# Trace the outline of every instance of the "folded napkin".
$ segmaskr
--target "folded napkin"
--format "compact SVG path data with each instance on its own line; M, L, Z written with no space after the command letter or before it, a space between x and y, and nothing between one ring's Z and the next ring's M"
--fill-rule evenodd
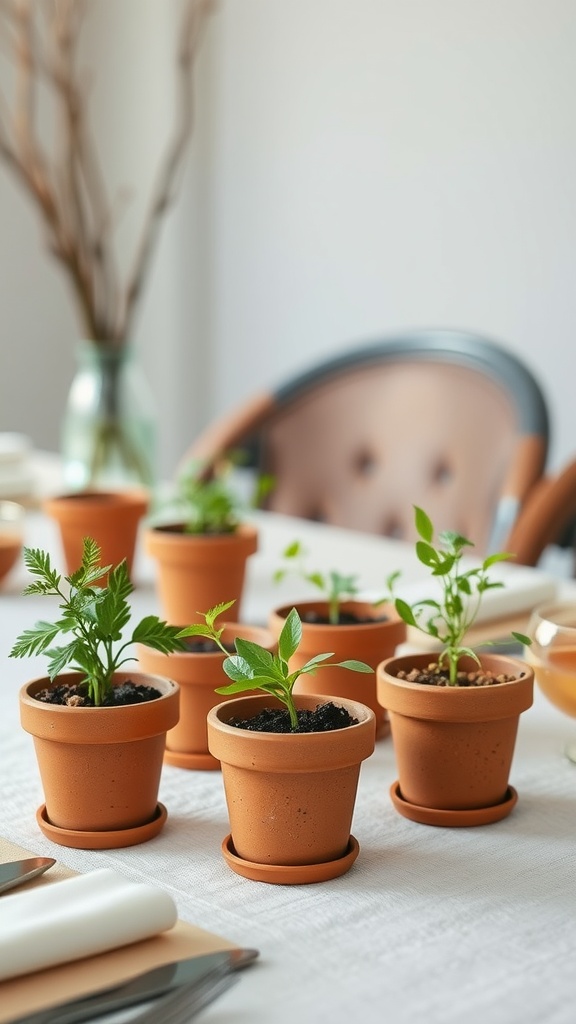
M0 981L26 974L114 949L151 937L174 927L178 918L175 904L168 894L155 886L129 881L111 869L101 869L57 882L0 897Z

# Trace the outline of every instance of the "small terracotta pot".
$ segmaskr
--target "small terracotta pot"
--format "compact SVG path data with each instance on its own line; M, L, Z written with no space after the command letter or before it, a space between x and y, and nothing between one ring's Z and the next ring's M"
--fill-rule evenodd
M332 732L283 734L250 731L226 724L230 718L249 718L264 708L281 706L277 700L264 694L234 699L216 706L207 714L209 750L221 763L231 829L231 848L234 869L253 878L276 882L309 882L343 873L350 865L347 860L351 837L350 832L361 762L373 753L375 737L375 719L372 710L357 701L337 700L357 720L357 724ZM297 707L312 709L326 700L320 696L301 696L296 698ZM330 866L330 875L323 874L325 866Z
M23 506L16 502L7 500L0 500L0 582L7 575L19 559L22 550L24 538L24 526L25 510Z
M148 509L150 495L145 490L134 490L121 491L85 491L56 496L43 502L43 510L58 523L68 575L81 566L84 537L92 537L101 547L101 564L116 566L126 557L129 574L132 568L139 524Z
M211 708L229 698L215 692L216 688L229 684L230 680L223 670L224 654L218 651L210 652L180 651L165 654L139 643L136 647L139 663L144 671L174 680L180 687L180 717L178 722L168 733L164 758L165 762L178 767L200 770L219 769L221 763L209 753L206 718ZM225 645L232 644L237 636L250 640L271 651L275 649L275 639L269 630L235 623L224 625L222 640Z
M237 621L240 615L247 558L257 550L257 529L250 524L241 524L237 531L229 534L199 535L184 533L182 524L166 524L149 528L144 535L145 550L157 563L157 580L159 597L165 619L174 624L203 621L202 614L219 603L230 601L235 602L226 614L229 621Z
M443 825L478 824L495 820L510 812L514 803L508 782L520 714L532 705L534 673L527 664L515 658L492 655L481 657L482 666L489 671L514 677L512 681L479 687L442 687L408 682L397 678L398 671L425 667L438 656L428 653L387 659L377 669L378 698L388 710L399 777L397 790L392 789L397 809L414 820ZM461 667L469 672L478 667L471 658L462 658ZM436 813L427 815L426 808Z
M21 726L33 736L46 804L43 818L50 830L50 837L63 845L101 848L131 845L132 840L139 843L138 830L142 828L145 839L148 825L158 820L158 792L167 731L175 725L179 715L179 687L172 681L140 673L118 672L114 679L114 684L130 680L155 687L163 695L152 701L117 707L72 707L47 704L34 699L35 694L52 685L47 677L32 680L19 691ZM80 673L67 673L55 681L76 680L82 678ZM125 843L125 832L130 833L131 843Z
M360 660L374 668L373 676L344 669L328 667L320 668L312 675L300 676L295 685L295 692L303 694L315 693L356 700L370 707L376 716L376 736L381 738L389 734L390 728L385 709L378 702L376 684L376 667L384 659L392 655L397 647L406 638L406 627L391 604L376 608L368 602L352 601L342 603L342 610L356 614L370 622L336 625L306 622L303 617L310 612L323 617L328 616L328 604L322 601L298 602L295 606L302 621L302 641L290 664L293 669L299 668L317 654L333 652L333 661L353 659ZM269 618L269 627L277 638L293 605L287 605L272 611Z

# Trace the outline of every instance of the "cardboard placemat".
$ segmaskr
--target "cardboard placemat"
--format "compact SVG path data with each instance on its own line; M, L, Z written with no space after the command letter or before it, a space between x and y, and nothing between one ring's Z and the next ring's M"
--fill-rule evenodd
M182 921L178 921L172 929L152 938L98 955L5 981L0 984L0 1024L8 1024L19 1017L67 1000L119 983L150 968L173 961L235 947L228 940ZM46 872L27 884L26 888L53 883L76 874L58 862ZM6 840L0 838L0 863L32 857L33 854Z

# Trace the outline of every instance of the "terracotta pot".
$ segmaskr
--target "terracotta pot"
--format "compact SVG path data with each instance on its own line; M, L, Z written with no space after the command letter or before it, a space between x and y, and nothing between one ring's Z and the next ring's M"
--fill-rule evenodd
M516 801L516 793L508 783L520 714L532 705L534 673L527 664L517 659L494 655L482 655L482 666L489 671L514 677L512 681L480 687L442 687L408 682L397 678L398 671L424 667L437 658L437 654L425 653L388 659L377 667L378 698L388 710L399 778L390 791L396 808L411 819L429 824L452 825L483 824L507 816ZM462 658L461 667L472 672L478 666L471 658Z
M84 538L88 536L94 539L101 547L101 564L116 566L126 557L129 573L132 568L139 523L148 509L149 495L146 490L134 490L120 491L83 491L54 497L43 501L43 510L58 523L68 574L79 568L81 564Z
M378 703L376 683L376 667L384 659L392 655L397 647L406 638L406 627L391 604L376 608L368 602L351 601L342 603L342 609L371 621L354 624L336 625L304 622L304 617L310 612L325 618L328 613L328 604L322 601L297 602L296 608L302 620L302 642L290 663L292 668L299 668L318 653L333 652L333 660L357 659L363 661L375 669L373 676L344 669L328 667L320 669L312 675L300 677L295 686L295 693L314 693L346 698L359 701L372 709L376 717L377 739L389 734L390 728L385 709ZM270 628L277 638L293 605L287 605L272 611L268 621Z
M215 707L208 714L208 742L211 753L221 762L231 833L224 842L223 849L233 869L256 880L285 883L318 881L341 874L351 866L359 847L350 833L361 762L374 751L375 719L372 710L356 701L338 700L358 722L353 726L331 732L279 734L242 729L227 724L231 717L249 718L264 708L280 706L278 701L263 694L230 700ZM301 696L296 699L298 708L314 708L325 699L319 696Z
M18 560L23 547L25 508L17 502L6 500L0 500L0 582L8 574Z
M118 672L114 680L115 685L125 680L132 680L155 687L163 695L152 701L117 707L71 707L47 704L34 700L34 695L51 684L47 677L36 679L23 687L19 694L21 725L33 736L46 804L38 813L39 826L54 841L66 846L89 848L119 847L140 842L157 833L165 819L165 810L158 803L158 792L167 731L175 725L179 711L179 688L174 682L141 673ZM79 673L68 673L59 677L59 681L83 678Z
M202 621L202 613L220 603L235 600L234 604L226 613L229 620L239 620L247 558L257 550L257 529L249 524L241 524L235 533L215 535L197 535L184 533L182 524L167 524L149 528L144 535L145 550L157 563L157 578L159 597L165 619L174 624Z
M136 647L139 663L144 671L172 679L180 685L180 717L178 723L168 732L164 762L178 767L201 770L220 769L220 762L209 753L206 718L211 708L229 698L215 692L216 687L229 684L230 680L223 671L224 654L218 651L210 652L180 651L165 654L139 643ZM273 650L276 645L274 636L268 630L235 623L225 625L222 637L224 644L232 644L236 636L240 636L259 644L267 650Z

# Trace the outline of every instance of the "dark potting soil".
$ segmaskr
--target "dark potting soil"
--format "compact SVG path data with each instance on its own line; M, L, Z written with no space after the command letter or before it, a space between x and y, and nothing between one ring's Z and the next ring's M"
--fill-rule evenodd
M199 637L188 637L183 639L187 652L194 653L218 653L222 654L222 651L214 641L207 638ZM225 643L224 646L229 653L235 653L235 649L234 645Z
M349 611L341 610L339 614L339 621L334 625L339 625L343 626L350 625L357 625L388 621L388 616L384 615L380 617L362 616ZM330 620L328 616L323 616L313 610L306 610L300 614L301 621L307 624L314 625L314 624L331 625Z
M450 686L449 674L446 668L433 662L423 669L414 668L409 672L402 670L397 673L397 678L416 683L446 687ZM468 672L462 671L458 673L456 685L460 687L482 687L510 681L519 676L503 674L499 675L480 669Z
M84 687L80 684L73 685L62 683L39 691L35 696L36 700L47 704L86 707L95 707L94 702L87 695ZM127 681L117 686L114 686L100 706L121 706L151 701L161 697L161 692L153 687Z
M295 732L302 733L332 731L344 728L357 723L357 719L350 716L346 709L331 702L316 706L315 710L297 709L299 726L297 730L291 729L289 712L285 708L278 709L268 708L264 709L258 714L248 719L230 718L227 723L232 726L253 731L279 733L288 733Z

